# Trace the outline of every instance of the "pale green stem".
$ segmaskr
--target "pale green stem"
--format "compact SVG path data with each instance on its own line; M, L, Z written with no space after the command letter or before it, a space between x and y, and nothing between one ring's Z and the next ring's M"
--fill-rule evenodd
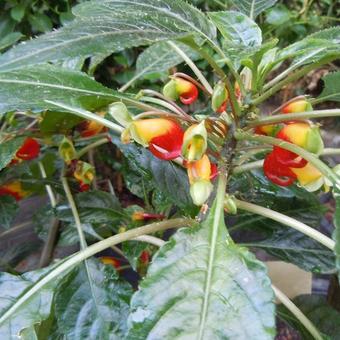
M78 233L80 241L80 245L82 250L86 249L87 245L86 240L78 212L77 208L68 184L67 179L66 177L62 177L61 180L66 196L66 197L68 201L73 215L75 223Z
M251 134L239 130L239 131L235 132L235 138L239 140L244 140L255 141L267 144L274 145L278 146L282 148L290 151L297 154L309 162L314 166L327 178L332 182L335 188L340 189L340 178L323 162L315 155L296 145L273 137Z
M31 288L25 291L7 311L0 316L0 325L1 325L13 316L14 313L23 306L26 302L46 285L59 277L66 271L70 269L74 266L99 252L100 252L112 246L137 237L143 235L165 230L172 228L178 228L184 226L192 226L197 223L193 220L182 218L153 223L148 225L133 229L127 231L108 238L102 241L96 243L79 252L65 260L64 260L50 272L43 277Z
M276 287L272 284L272 288L276 297L301 323L308 331L314 339L321 340L323 340L323 338L312 322L308 319L296 305L281 291Z
M77 158L79 158L86 154L87 152L104 144L109 143L109 139L107 138L102 138L88 145L77 152Z
M167 44L172 47L177 54L183 58L183 59L192 70L202 84L211 95L213 91L213 90L206 78L204 76L187 54L181 49L173 42L167 40Z
M57 201L53 191L50 185L48 184L46 184L45 187L47 193L49 197L49 198L52 208L55 208L57 204ZM47 177L45 169L41 161L39 161L38 164L39 169L43 179L46 179Z
M94 114L91 112L84 110L80 108L76 108L60 102L58 102L46 100L46 102L47 102L56 106L64 109L71 113L83 118L94 121L105 126L111 130L119 134L125 129L119 125L112 122L98 115Z
M225 173L221 172L218 179L217 190L215 201L215 209L214 214L213 223L211 227L211 235L209 257L208 266L206 276L204 294L203 304L201 314L200 328L199 331L198 340L202 340L205 329L209 300L209 296L211 293L211 282L213 273L214 263L216 248L217 238L220 220L221 220L221 216L224 212L224 200L226 189L227 181L227 177Z
M281 114L260 118L254 121L249 122L249 123L245 129L249 129L258 126L270 124L283 122L287 121L298 120L313 119L329 117L335 117L340 116L340 109L331 109L329 110L320 110L304 112L299 113Z
M263 165L264 160L259 160L257 161L251 162L241 165L237 166L233 168L233 173L240 173L251 170L261 168ZM336 155L340 155L340 148L325 148L322 153L321 155L323 156Z
M134 82L140 78L141 74L139 73L134 76L126 83L124 85L118 89L118 92L122 92L122 93L128 89Z
M163 240L159 238L153 236L147 235L144 235L137 237L132 240L134 240L143 242L148 243L154 245L158 247L162 247L166 242Z
M175 113L179 115L181 115L184 113L180 111L174 106L170 103L164 100L157 98L150 97L146 96L143 96L139 99L146 102L148 102L153 103L164 107ZM161 113L168 113L165 111L161 111Z
M270 209L261 206L235 199L236 204L239 209L243 210L259 215L263 216L283 224L292 228L310 237L323 245L333 251L335 246L335 242L331 239L318 231L299 221L290 217Z

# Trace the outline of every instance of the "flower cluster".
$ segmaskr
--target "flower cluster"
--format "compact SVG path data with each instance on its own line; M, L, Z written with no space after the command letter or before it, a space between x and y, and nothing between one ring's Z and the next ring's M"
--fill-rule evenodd
M295 153L278 146L274 146L272 152L267 155L264 161L263 169L266 177L274 183L283 186L288 186L297 181L301 186L310 191L314 191L318 189L324 184L328 184L328 182L316 168L306 160ZM276 125L272 124L270 125L260 126L256 128L255 132L259 134L274 136L279 139L296 145L316 155L320 155L323 149L323 143L318 126L308 121L291 121L284 124ZM308 100L302 99L301 100L293 101L282 108L281 112L284 114L289 113L297 113L312 109Z
M182 164L187 170L190 186L190 193L194 203L201 206L208 198L213 188L211 181L217 174L217 168L215 164L212 164L207 154L208 144L208 136L207 127L210 124L203 120L197 123L188 123L184 129L178 119L170 117L163 117L139 119L134 119L129 113L126 107L123 103L112 103L109 109L110 114L120 123L125 126L125 130L121 133L121 139L123 143L129 143L134 141L143 146L148 148L153 155L162 160L175 160ZM198 89L196 85L188 80L180 77L172 77L169 83L166 84L163 90L164 96L170 100L175 100L179 99L183 104L191 104L198 98ZM224 87L219 86L218 95L215 96L214 103L220 103L216 106L216 110L225 109L228 98L228 94Z

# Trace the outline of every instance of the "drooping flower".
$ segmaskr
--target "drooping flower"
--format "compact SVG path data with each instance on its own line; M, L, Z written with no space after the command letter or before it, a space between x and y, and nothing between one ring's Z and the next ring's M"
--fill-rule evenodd
M162 118L152 118L150 119L138 120L131 122L123 132L121 138L124 143L128 143L133 140L147 148L157 157L164 160L171 160L180 157L184 133L180 125L173 120Z
M195 124L190 127L185 131L183 141L182 150L182 154L183 158L189 162L197 161L202 158L206 151L207 147L207 131L205 125L205 121L203 121L199 124Z
M288 114L289 113L298 113L302 112L311 111L313 110L312 105L305 99L298 99L300 100L293 101L289 103L286 105L281 109L282 113Z
M202 205L208 198L213 190L213 186L211 180L216 177L217 173L217 169L216 165L211 163L207 155L204 155L200 160L193 162L187 164L187 171L189 179L190 187L190 193L193 201L195 205Z
M106 129L103 125L95 121L91 120L87 120L82 122L78 125L78 129L82 137L90 137L95 135L101 132ZM105 115L105 112L103 111L99 112L97 114L102 117Z
M31 160L39 156L40 151L40 147L39 143L33 138L29 137L27 138L26 138L23 144L16 153L15 157L18 161L18 159L23 160Z
M318 127L310 124L306 122L294 122L286 125L277 133L276 137L285 141L292 143L301 147L305 149L310 152L317 154L317 155L321 153L323 149L323 142ZM300 167L304 167L308 162L295 153L280 147L281 146L274 146L273 151L275 155L278 162L284 165L297 168Z
M12 181L14 182L10 182L1 186L0 187L0 196L4 196L8 195L14 197L16 201L18 201L22 199L28 195L29 193L23 189L21 183L18 181Z
M220 113L224 112L226 109L228 103L229 95L224 83L222 82L218 82L214 88L212 96L212 108L215 112Z
M174 100L180 99L181 102L186 105L193 104L191 103L195 102L198 96L198 91L197 86L188 80L178 77L174 77L163 87L163 94L167 99Z
M117 259L113 257L109 256L101 256L100 259L102 263L106 265L110 265L116 268L117 269L121 267L121 262Z
M75 170L73 173L74 178L79 182L79 185L80 191L87 191L90 189L90 185L94 179L95 171L92 165L86 162L81 161L77 160L75 166Z
M165 215L163 214L147 213L143 211L135 211L132 215L131 219L134 221L140 221L157 220L161 220L165 218Z

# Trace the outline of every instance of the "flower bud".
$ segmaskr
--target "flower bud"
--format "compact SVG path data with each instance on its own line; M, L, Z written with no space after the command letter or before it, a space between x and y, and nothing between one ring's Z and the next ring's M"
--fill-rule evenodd
M322 152L324 148L324 144L321 136L320 131L318 126L311 126L307 134L305 146L305 149L315 154L320 155Z
M0 196L12 196L17 201L21 200L29 194L29 192L25 191L22 187L21 183L18 181L14 181L10 182L1 186L0 187Z
M73 144L71 140L64 136L64 137L60 144L59 149L58 151L60 156L64 161L66 164L70 164L71 161L77 157L77 154Z
M205 121L203 121L199 124L193 125L186 130L184 134L182 149L182 155L187 161L191 162L196 161L202 158L206 151L207 147L207 131L205 125Z
M291 113L298 113L302 112L311 111L313 110L312 105L305 99L301 99L299 100L293 101L284 106L281 111L286 114Z
M237 206L235 201L235 197L228 195L226 195L224 202L224 210L229 214L233 215L237 214Z
M198 206L204 204L209 197L213 189L213 186L209 180L199 180L190 185L190 194L194 204Z
M108 111L111 116L120 124L125 127L130 123L133 119L127 108L125 104L121 102L115 102L110 105Z
M104 256L100 257L101 262L106 265L110 265L116 268L117 269L121 267L121 262L117 259L113 257L109 256Z
M91 184L94 178L95 172L95 171L92 165L88 163L81 161L77 161L76 166L76 168L73 174L74 177L83 185L87 185Z
M225 111L227 102L228 100L228 93L224 83L220 82L215 85L212 96L212 109L216 112L221 113Z
M24 160L31 160L37 157L38 157L40 150L40 146L38 142L34 139L30 137L29 137L27 138L26 138L23 144L16 153L16 158L18 158Z
M173 79L171 79L163 88L163 94L166 98L170 100L175 101L179 98L179 95L176 88L176 81Z

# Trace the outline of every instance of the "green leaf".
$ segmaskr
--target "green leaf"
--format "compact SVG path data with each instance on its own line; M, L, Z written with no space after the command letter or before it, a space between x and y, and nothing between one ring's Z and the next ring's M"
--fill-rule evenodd
M10 33L1 39L0 37L0 51L1 51L6 48L16 43L16 42L24 36L19 32L14 32Z
M4 168L11 162L14 157L16 153L22 145L25 139L25 137L17 137L19 138L14 138L8 141L4 142L0 144L0 171ZM1 108L1 104L0 102L0 106ZM0 91L1 93L1 88Z
M20 332L24 329L41 322L42 320L47 319L50 313L54 294L54 288L58 283L62 276L47 284L38 292L33 293L30 297L26 297L21 302L21 297L29 290L33 288L36 282L43 279L49 272L53 271L55 266L51 266L46 268L26 273L20 276L16 276L8 273L0 273L0 339L11 339L19 336Z
M232 5L240 12L244 13L246 15L252 19L255 19L260 13L274 5L277 1L278 0L231 0Z
M229 229L234 240L244 245L263 250L272 255L284 261L293 263L305 270L317 273L329 273L335 271L335 264L334 254L327 248L305 235L291 228L269 219L256 215L248 213L242 213L233 219L233 224ZM278 186L268 181L264 176L262 172L253 172L234 177L230 183L232 191L243 192L242 196L243 200L247 200L280 212L298 220L313 228L318 229L325 212L324 208L315 194L308 192L302 188L294 187L286 188Z
M160 42L149 47L139 55L136 64L136 71L135 78L140 78L147 75L154 73L164 72L177 65L183 62L183 59L165 42ZM189 47L181 43L177 42L175 43L193 60L197 60L199 57L199 55Z
M335 101L340 102L340 72L333 72L335 73L330 73L323 77L322 79L324 82L324 88L322 92L318 98L317 99L318 102L325 101Z
M129 319L129 332L127 336L128 340L141 339L172 339L176 338L199 339L273 339L275 331L273 295L264 265L245 249L234 244L228 235L224 222L223 209L217 212L217 205L215 201L207 218L203 224L197 227L180 229L156 254L145 278L140 285L140 290L134 294L131 304L131 313Z
M189 191L189 183L187 175L183 169L171 162L161 160L152 155L151 152L146 149L133 144L122 144L115 136L113 139L113 143L117 145L125 157L127 162L127 170L124 174L129 188L132 192L141 197L144 196L143 190L147 193L151 191L156 191L162 193L165 198L178 207L192 211L193 205ZM177 189L181 187L181 191Z
M41 66L36 66L23 69L0 73L0 113L3 113L14 110L30 110L41 111L49 109L56 110L55 106L46 102L47 100L54 101L62 101L68 103L75 101L80 101L82 105L90 109L95 109L121 98L130 98L126 95L120 94L103 86L85 74L83 73L50 65L45 65Z
M10 228L13 218L15 217L19 207L14 198L15 197L7 196L0 196L0 227L6 229Z
M76 195L75 198L80 218L83 223L94 223L98 224L103 223L108 223L112 224L120 220L125 217L122 209L119 204L118 200L112 195L109 193L101 191L90 191L88 192L83 192ZM72 212L68 205L59 205L57 208L57 215L60 220L70 222L74 221Z
M75 268L69 275L65 277L56 291L55 302L55 313L58 324L58 331L64 338L71 339L122 339L126 331L126 322L128 314L130 298L132 294L132 290L129 284L120 280L114 268L110 265L103 265L96 259L87 260L87 269L84 263ZM91 283L87 278L90 277Z
M17 5L11 9L10 14L13 19L18 22L20 22L23 18L24 17L26 8L24 4L19 4Z
M43 119L40 124L40 132L46 135L51 135L59 133L60 134L66 134L76 125L80 123L83 119L76 116L68 114L70 113L56 112L48 111L43 114Z
M256 23L244 14L233 11L224 11L222 12L210 12L209 16L215 24L229 45L234 47L238 46L242 48L260 46L262 42L262 35L261 30Z
M291 14L288 8L284 5L280 4L269 10L266 14L266 21L267 23L275 26L279 26L284 24L285 23L290 20L291 16Z
M336 258L336 266L338 273L338 277L340 281L340 193L339 189L335 188L334 189L333 195L335 200L336 206L336 208L333 220L334 222L335 229L333 233L333 238L335 242L335 247L334 251Z
M223 49L228 57L233 61L237 69L238 68L243 59L249 58L261 48L262 38L261 30L255 22L245 15L241 13L233 11L226 11L222 12L212 12L208 14L218 28L224 38L222 42Z
M211 41L215 36L215 28L205 16L196 8L181 0L146 0L142 2L138 0L127 0L113 1L96 1L86 2L74 8L74 13L76 17L72 22L60 29L19 45L0 56L0 72L45 62L61 60L66 58L82 56L86 57L94 55L120 51L133 46L147 45L153 42L182 37L192 34L198 34Z
M340 313L328 304L324 296L314 295L302 295L295 298L293 301L313 324L317 327L317 329L330 339L338 339L340 332ZM285 320L300 332L302 339L307 340L311 338L310 334L301 324L283 305L278 305L278 313L280 317Z

